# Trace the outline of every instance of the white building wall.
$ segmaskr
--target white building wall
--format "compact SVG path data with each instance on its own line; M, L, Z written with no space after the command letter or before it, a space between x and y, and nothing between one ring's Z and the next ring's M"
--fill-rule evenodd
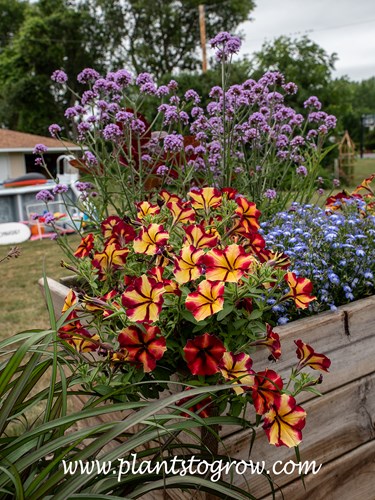
M0 156L0 182L1 182L7 179L11 178L11 165L9 155L8 153L1 153Z
M10 172L9 174L11 178L16 178L25 175L26 171L25 157L24 153L9 153L10 165Z

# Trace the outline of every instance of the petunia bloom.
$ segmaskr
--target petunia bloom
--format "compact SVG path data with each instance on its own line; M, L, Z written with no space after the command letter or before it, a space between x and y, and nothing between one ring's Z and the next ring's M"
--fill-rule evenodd
M251 253L256 254L261 251L265 250L266 243L264 239L258 232L253 231L249 233L243 233L242 236L246 239L243 243L243 247L247 250L251 250Z
M284 299L292 297L294 301L297 308L306 309L312 301L316 300L316 297L311 295L313 287L311 281L305 278L296 276L295 273L289 272L284 277L290 288L290 292L284 297Z
M60 327L59 332L60 336L66 333L73 332L77 330L82 329L83 327L74 308L73 308L67 317L64 325ZM78 299L74 291L71 288L65 298L62 310L62 315L74 306L78 305Z
M274 253L268 249L264 248L257 251L255 251L261 263L267 263L268 266L276 268L285 270L290 267L291 263L289 256L282 252L278 252Z
M92 261L92 265L99 270L99 280L102 281L106 280L108 274L124 266L129 250L120 248L114 243L110 243L104 248L103 252L99 252L95 254Z
M245 388L237 384L244 384L250 388L254 382L254 372L251 368L252 364L252 360L249 355L244 353L234 354L230 352L225 352L220 363L220 371L226 381L230 381L236 384L233 388L237 395L245 392Z
M170 202L177 203L181 203L182 201L180 197L175 194L171 193L164 189L160 191L159 196L163 199L165 204L166 204Z
M84 296L85 304L85 310L92 312L98 312L102 314L104 319L110 316L115 312L113 311L122 307L117 303L119 302L112 300L119 296L119 292L116 290L111 290L100 298Z
M98 349L100 340L98 335L93 335L82 327L70 332L63 332L59 329L59 337L67 342L75 348L79 352L90 352L94 351Z
M139 234L133 243L135 252L149 255L153 255L157 253L161 248L167 244L169 238L169 234L164 229L162 225L155 224L151 224L146 228L142 228Z
M294 341L297 347L296 352L298 359L300 360L297 367L297 371L301 370L306 366L310 366L312 369L328 372L331 362L329 358L323 354L316 353L310 345L303 343L301 339Z
M136 204L137 208L137 218L140 220L149 215L155 215L160 213L160 208L158 205L154 205L147 201L146 201L141 202Z
M370 186L375 177L375 173L363 180L361 184L357 186L355 190L352 192L352 196L353 194L357 194L360 192L358 191L364 190L368 192L369 194L373 196L374 194L374 192Z
M197 291L189 294L186 299L185 305L188 310L191 311L194 317L197 321L201 321L223 309L224 305L224 283L218 281L214 282L203 280L198 286Z
M191 245L197 248L211 248L215 246L218 241L218 237L205 231L203 225L191 225L185 228L184 228L186 235L184 242L185 245Z
M173 215L173 223L179 222L185 224L190 222L190 223L195 221L195 212L191 207L189 203L173 202L168 202L167 207Z
M153 268L147 273L151 276L157 280L155 281L162 283L165 289L165 293L168 294L174 294L180 296L182 292L179 289L178 283L174 280L164 279L163 276L165 268L161 266L157 266Z
M269 411L264 416L264 420L263 427L270 443L278 447L283 445L291 448L296 446L302 441L302 430L305 425L306 413L304 409L296 404L295 400L291 395L283 394L276 397Z
M202 274L202 268L198 263L201 258L204 254L203 250L194 248L192 245L183 247L178 257L175 257L175 265L173 271L177 282L181 284L198 279Z
M215 248L203 256L201 260L206 267L206 277L208 280L215 281L237 282L241 279L245 272L249 270L254 259L252 255L246 254L244 248L236 244L232 244L221 250Z
M94 238L93 234L89 233L86 237L82 238L82 239L77 249L74 253L74 256L78 258L83 258L89 256L94 247Z
M143 274L141 277L135 279L132 285L128 286L128 287L121 297L123 306L126 308L126 312L129 319L134 322L153 322L157 320L161 311L163 303L163 299L162 295L166 292L163 283L157 282L154 278L150 278Z
M235 200L238 195L238 191L236 189L232 188L222 188L221 191L222 194L226 196L228 200Z
M114 227L117 223L122 221L122 219L118 216L113 215L108 217L101 223L101 230L103 235L106 240L112 236L112 231Z
M225 351L225 348L221 340L217 336L206 333L205 334L198 336L193 339L187 341L186 345L183 350L188 367L193 375L201 375L205 376L212 375L219 372L219 365Z
M260 226L258 220L261 214L261 213L257 208L255 203L249 202L246 198L241 196L236 199L238 207L236 208L235 212L239 217L240 219L238 223L239 228L243 228L244 232L249 233L258 230Z
M136 326L131 325L119 333L118 339L121 349L127 350L128 355L126 360L138 364L142 364L145 373L151 372L156 366L156 362L162 358L167 348L166 345L166 339L162 336L159 328L155 326L146 326L144 332Z
M254 346L265 346L270 350L272 359L276 360L280 358L281 354L281 347L280 338L278 334L274 332L271 325L267 324L266 323L267 335L265 338L254 341L249 345Z
M208 187L198 189L189 192L188 195L191 199L191 204L194 209L202 209L208 212L209 208L216 208L221 205L222 197L220 191L216 188Z
M123 220L119 220L112 228L110 234L108 229L107 234L109 234L107 241L107 244L115 243L121 248L125 247L127 244L135 239L136 235L134 228L129 224L125 223Z
M257 414L262 414L266 413L274 401L276 396L280 395L283 386L283 382L280 376L273 370L266 369L265 371L256 373L252 393L253 403Z

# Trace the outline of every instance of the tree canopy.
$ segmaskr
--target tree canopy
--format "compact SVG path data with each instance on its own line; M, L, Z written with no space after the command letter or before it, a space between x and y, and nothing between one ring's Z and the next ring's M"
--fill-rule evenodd
M299 86L298 99L302 102L311 95L317 95L321 100L326 88L332 78L332 73L337 57L335 53L330 55L321 47L306 36L294 39L286 36L277 37L273 42L265 42L260 51L256 52L252 58L253 70L253 76L260 77L265 71L272 70L277 70L284 74L287 80L292 81Z
M152 2L145 0L40 0L32 3L25 0L0 0L0 26L1 30L0 47L0 126L22 131L46 134L48 125L53 122L64 122L63 109L72 104L70 94L56 93L49 77L55 69L62 69L68 74L70 87L78 91L76 76L84 67L92 67L100 71L129 67L137 72L151 72L158 78L175 71L196 69L200 57L199 44L198 0L156 0ZM253 0L211 0L206 2L206 22L207 38L214 36L220 30L234 31L238 24L247 19L254 6Z
M179 70L197 70L200 59L199 47L200 40L198 7L202 0L155 0L151 2L147 0L98 0L97 5L97 14L102 16L103 22L112 26L115 32L115 37L113 41L117 46L115 53L120 60L131 65L136 72L150 72L158 79L164 75ZM256 3L252 0L205 0L205 14L206 34L208 40L220 31L235 31L240 23L249 19L249 15Z

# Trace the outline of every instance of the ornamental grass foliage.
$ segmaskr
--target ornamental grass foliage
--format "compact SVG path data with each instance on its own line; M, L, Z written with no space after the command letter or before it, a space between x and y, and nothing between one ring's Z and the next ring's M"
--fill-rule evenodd
M304 103L306 114L297 113L287 102L299 90L293 82L287 82L280 72L269 71L257 81L249 79L241 84L227 86L232 57L240 49L240 40L223 31L210 41L222 69L222 85L211 88L208 106L201 107L201 98L194 89L187 90L184 95L179 95L178 83L172 79L167 85L158 86L152 75L143 72L136 77L124 69L103 76L93 69L87 67L76 78L86 89L65 112L65 117L70 120L75 131L77 144L82 147L82 154L71 161L94 186L94 192L98 193L97 208L100 219L115 211L119 216L134 214L134 202L144 198L145 193L167 188L185 196L192 186L234 187L257 204L264 213L274 213L284 208L291 201L307 202L316 189L320 163L328 150L323 149L324 141L337 122L335 117L324 112L317 97L312 96ZM51 75L55 85L65 88L69 84L66 74L60 69ZM62 127L53 123L49 130L53 137L63 139ZM145 117L145 108L153 119L149 123ZM43 150L37 161L43 163ZM150 106L155 106L154 113L150 113Z
M285 304L274 304L273 311L279 316L278 323L283 324L301 314L314 313L327 309L336 310L336 307L374 293L375 285L374 277L375 273L375 199L371 184L375 176L374 174L362 182L352 193L342 192L327 199L325 209L310 205L300 205L295 203L287 210L276 215L272 219L261 224L261 232L270 249L276 252L284 252L290 257L292 269L294 273L308 278L312 282L317 299L309 308L296 314ZM274 299L269 300L270 305Z

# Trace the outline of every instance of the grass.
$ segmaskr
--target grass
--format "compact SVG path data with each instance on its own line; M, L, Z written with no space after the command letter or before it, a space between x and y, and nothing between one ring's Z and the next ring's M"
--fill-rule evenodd
M368 177L375 172L375 158L366 158L364 159L358 159L354 166L354 178L353 187L355 187L361 183L363 179Z
M38 280L43 276L44 262L47 276L57 279L72 273L61 267L60 262L64 256L56 242L47 240L29 241L21 245L21 256L1 264L2 279L0 283L0 339L7 337L24 330L33 328L48 328L49 324L45 303L37 285ZM375 172L375 159L358 159L354 169L354 182L352 187L356 187L365 178ZM69 241L74 248L78 245L79 236L69 236ZM0 258L7 253L10 247L0 247Z
M17 246L21 249L21 255L16 259L11 259L0 264L2 276L0 284L0 339L8 337L18 332L29 329L49 328L48 315L43 297L38 288L38 281L43 275L44 265L47 275L57 279L72 273L59 265L64 256L56 241L46 240L28 241ZM10 247L0 245L0 258L6 255ZM74 235L68 237L73 246L78 244L79 238Z

